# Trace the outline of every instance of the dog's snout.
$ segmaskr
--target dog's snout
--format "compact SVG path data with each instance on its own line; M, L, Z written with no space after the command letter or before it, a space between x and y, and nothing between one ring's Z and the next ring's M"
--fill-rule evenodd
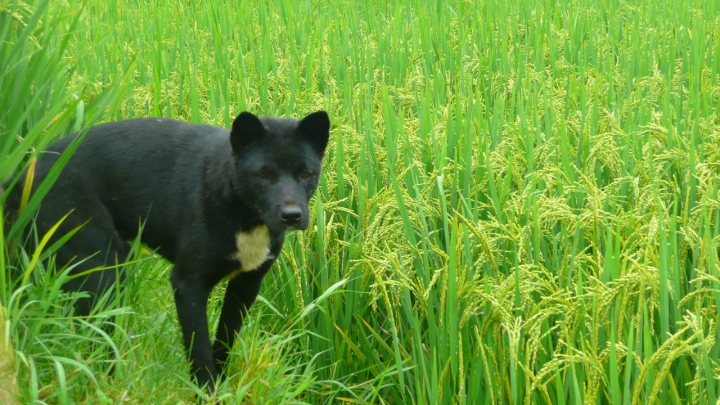
M291 206L286 206L281 209L280 216L283 222L288 225L293 225L299 222L302 217L302 211L300 207L295 205L289 205Z

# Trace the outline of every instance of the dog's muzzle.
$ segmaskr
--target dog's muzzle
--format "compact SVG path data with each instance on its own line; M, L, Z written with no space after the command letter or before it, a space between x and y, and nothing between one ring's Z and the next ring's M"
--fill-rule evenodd
M307 224L303 217L303 211L301 207L297 205L293 204L289 204L281 207L279 215L281 223L285 226L287 230L301 230L306 228Z

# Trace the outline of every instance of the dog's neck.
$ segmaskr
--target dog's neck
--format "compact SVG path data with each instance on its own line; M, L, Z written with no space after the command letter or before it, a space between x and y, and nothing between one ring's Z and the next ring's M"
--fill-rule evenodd
M242 180L234 177L234 163L232 152L229 148L224 148L209 154L204 166L205 177L209 181L203 182L206 188L202 191L203 205L206 215L223 219L223 221L233 223L236 228L236 232L248 232L255 228L264 224L256 210L252 205L245 202L237 191L238 187L237 182Z

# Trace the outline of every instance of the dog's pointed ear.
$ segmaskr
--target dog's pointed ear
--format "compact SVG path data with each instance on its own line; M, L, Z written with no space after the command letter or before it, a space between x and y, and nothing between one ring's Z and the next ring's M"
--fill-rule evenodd
M312 143L312 144L319 152L324 153L326 147L329 139L330 123L328 115L325 111L318 111L308 115L299 122L297 130L300 134Z
M265 128L259 118L250 112L241 112L236 118L233 123L230 135L231 144L234 152L239 152L261 138L266 134Z

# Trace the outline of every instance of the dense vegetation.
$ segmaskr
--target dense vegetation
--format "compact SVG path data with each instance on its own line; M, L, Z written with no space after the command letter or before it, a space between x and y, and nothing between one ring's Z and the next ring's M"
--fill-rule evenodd
M97 122L152 115L229 126L236 114L246 109L262 115L300 115L326 108L334 126L320 191L314 200L311 230L291 235L236 345L231 379L217 390L224 403L551 404L720 404L719 274L720 252L720 4L716 1L645 0L413 1L145 1L5 0L0 7L0 180L13 179L50 141ZM0 301L5 308L24 403L190 403L196 389L189 380L168 279L169 264L141 248L127 265L134 275L121 302L113 303L96 316L116 315L120 330L114 337L95 333L93 323L71 315L70 296L58 288L66 274L38 261L43 252L9 250L5 234L0 249ZM28 222L40 199L30 199L23 222ZM114 379L102 372L109 361L116 362ZM219 306L211 304L211 324L219 317Z

